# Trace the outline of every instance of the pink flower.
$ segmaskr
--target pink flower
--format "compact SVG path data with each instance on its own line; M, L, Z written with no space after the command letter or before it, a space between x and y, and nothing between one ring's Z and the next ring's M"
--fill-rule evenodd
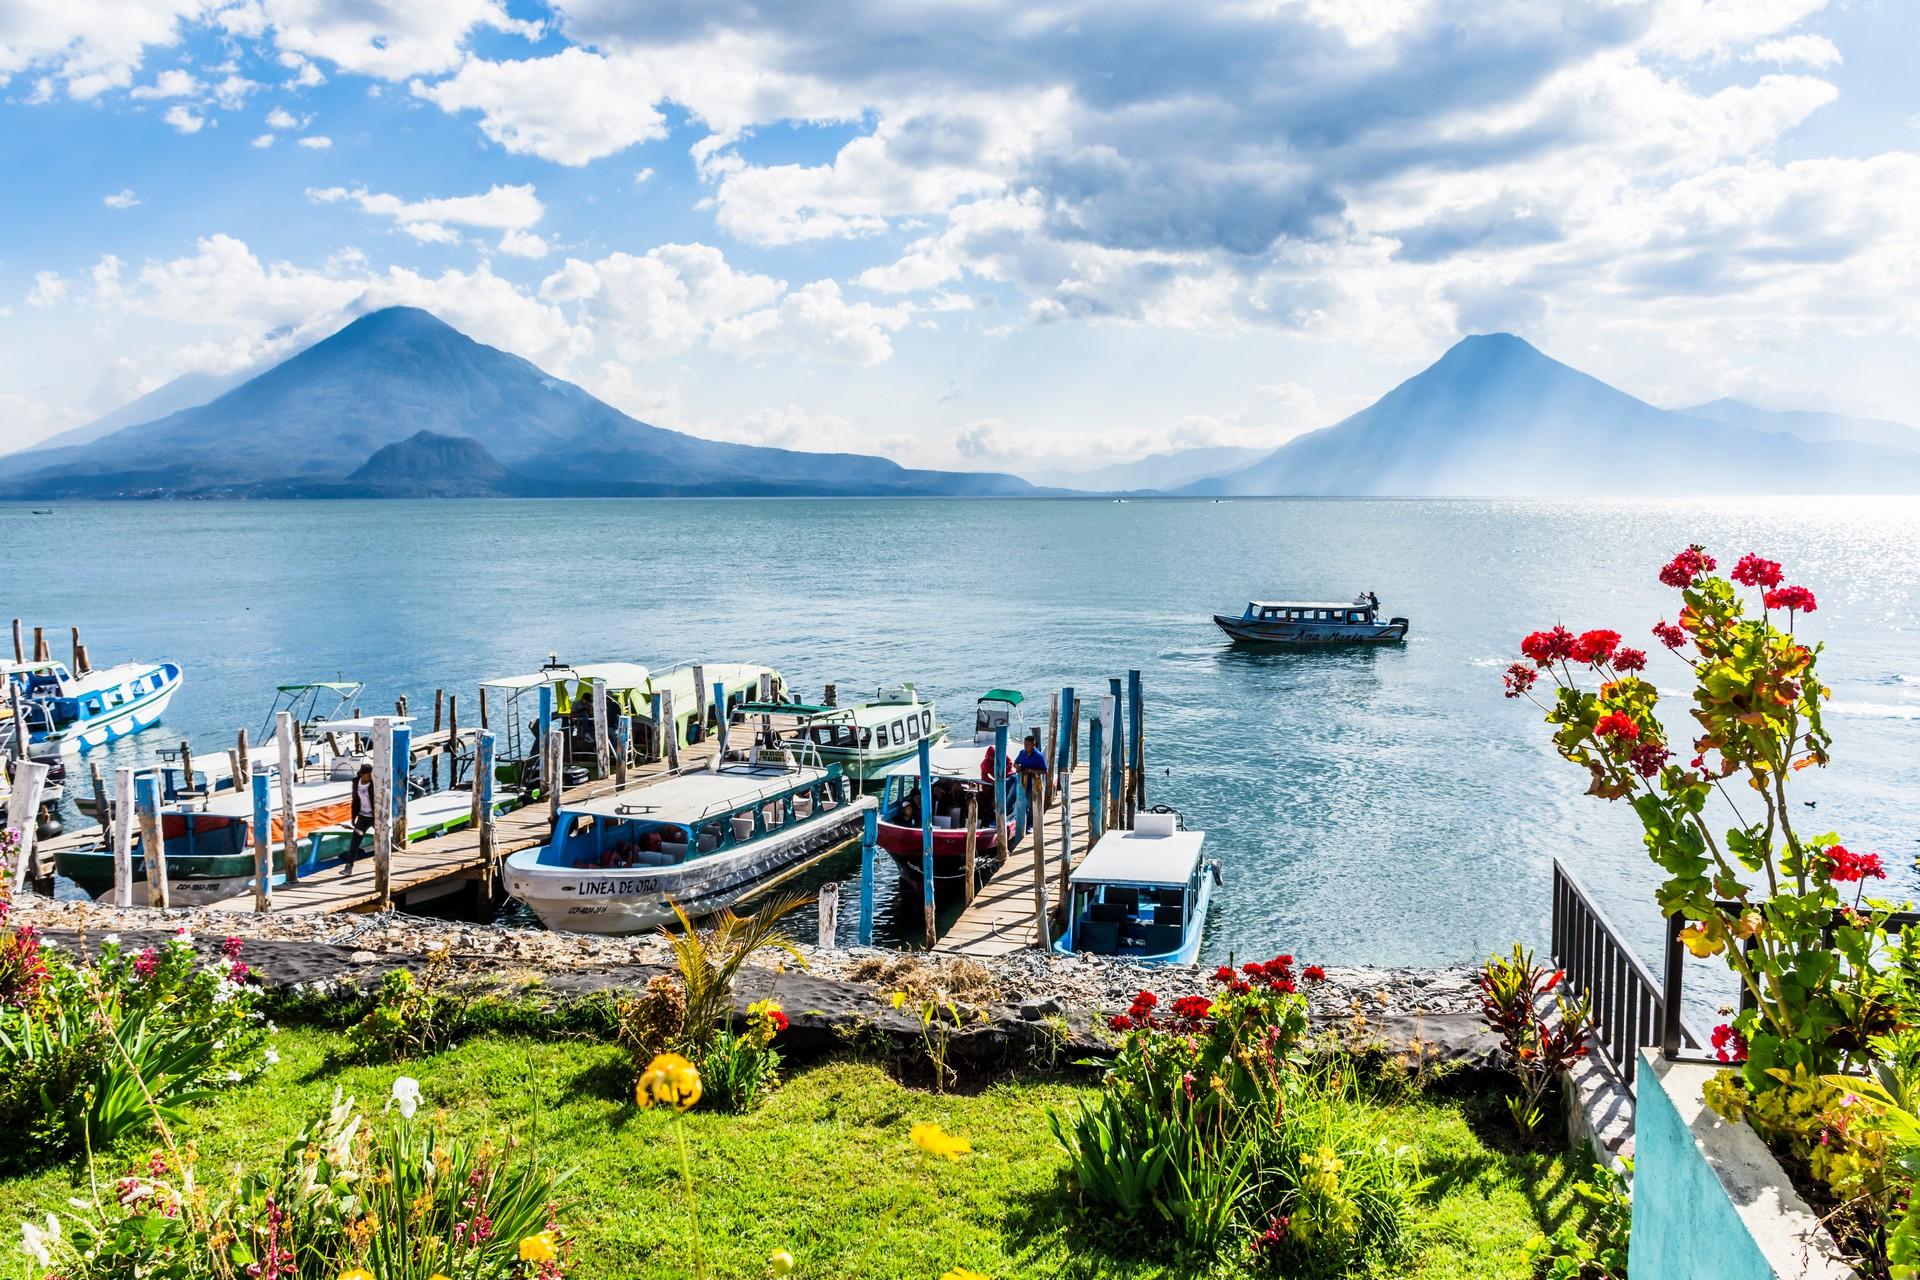
M243 939L237 936L230 936L225 937L220 949L223 956L230 960L236 960L240 955L244 945Z
M1642 670L1646 667L1648 660L1647 654L1642 650L1631 648L1620 648L1614 653L1612 662L1616 670L1623 672L1634 672Z
M1564 661L1572 655L1575 639L1572 633L1562 626L1557 626L1550 631L1536 631L1524 638L1520 645L1523 655L1533 660L1538 667L1547 667L1552 661Z
M1687 642L1687 634L1682 627L1662 620L1653 626L1652 633L1668 649L1678 649Z
M1779 562L1768 560L1755 553L1748 553L1739 560L1731 574L1734 581L1743 585L1771 589L1778 586L1782 579L1782 567Z

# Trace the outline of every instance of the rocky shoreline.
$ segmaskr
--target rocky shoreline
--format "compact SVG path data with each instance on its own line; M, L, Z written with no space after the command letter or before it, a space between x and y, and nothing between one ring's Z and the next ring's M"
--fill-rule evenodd
M247 939L249 958L265 983L285 993L365 994L392 968L424 969L427 953L445 950L450 981L559 999L639 990L651 976L672 971L671 951L662 937L603 938L445 921L406 915L266 916L198 909L119 908L27 896L15 900L12 923L32 925L56 945L91 946L111 935L137 946L184 931L210 943L231 935ZM1112 1050L1103 1023L1146 988L1166 1000L1211 990L1212 966L1144 966L1113 959L1022 951L978 963L875 948L822 949L802 944L800 960L744 972L736 994L742 1003L772 993L783 1001L801 1040L816 1039L822 1048L865 1032L914 1041L922 1030L913 1008L924 1000L951 1001L967 1013L955 1037L957 1057L986 1060L1011 1049L1043 1047L1099 1054ZM1471 969L1330 967L1309 994L1316 1021L1350 1042L1472 1067L1486 1065L1494 1047L1478 1016L1479 1000ZM907 990L913 1004L896 1011L891 996Z

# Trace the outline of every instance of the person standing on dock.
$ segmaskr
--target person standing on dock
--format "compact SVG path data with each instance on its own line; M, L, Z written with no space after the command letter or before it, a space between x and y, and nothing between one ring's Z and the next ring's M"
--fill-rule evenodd
M351 874L355 860L360 856L363 839L374 826L373 769L371 763L362 763L351 790L351 815L352 837L345 854L341 875Z
M1037 737L1030 732L1023 740L1023 748L1015 760L1015 767L1022 771L1036 771L1044 774L1048 768L1045 756L1039 747Z

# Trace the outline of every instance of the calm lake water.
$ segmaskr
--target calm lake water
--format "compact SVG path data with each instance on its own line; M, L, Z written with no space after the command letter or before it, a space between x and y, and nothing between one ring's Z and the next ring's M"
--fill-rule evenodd
M1801 779L1809 824L1888 855L1897 894L1920 886L1920 500L1823 498L1672 501L647 500L60 505L50 516L0 505L11 567L2 614L47 626L65 657L67 625L78 624L97 664L148 657L181 661L188 676L164 726L114 750L122 764L184 736L223 749L239 724L257 732L278 682L343 677L367 682L364 706L429 705L435 687L460 692L467 719L478 680L537 668L550 650L573 662L620 658L661 666L693 657L769 662L805 693L914 679L958 726L985 687L1014 686L1039 699L1069 683L1084 693L1137 666L1145 678L1151 801L1177 806L1227 870L1209 928L1209 956L1288 950L1329 964L1469 961L1518 937L1546 944L1552 858L1565 859L1654 960L1654 875L1629 810L1580 795L1584 776L1552 754L1535 709L1502 699L1499 676L1523 633L1540 625L1609 626L1654 650L1646 629L1678 605L1654 574L1675 548L1699 540L1724 558L1760 549L1821 600L1802 631L1825 644L1836 763ZM1404 647L1262 654L1229 648L1209 619L1254 595L1347 598L1366 588L1414 625ZM897 911L892 876L881 860L883 930ZM1652 675L1676 682L1684 668L1656 651ZM840 860L815 879L855 875L858 858Z

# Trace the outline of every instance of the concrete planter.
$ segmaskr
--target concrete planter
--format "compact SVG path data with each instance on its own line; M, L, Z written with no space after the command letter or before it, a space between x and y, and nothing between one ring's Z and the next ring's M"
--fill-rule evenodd
M1629 1280L1852 1280L1857 1274L1841 1260L1832 1240L1757 1135L1745 1124L1727 1124L1704 1104L1701 1085L1717 1070L1709 1065L1665 1061L1655 1050L1643 1050L1636 1080L1634 1188Z

